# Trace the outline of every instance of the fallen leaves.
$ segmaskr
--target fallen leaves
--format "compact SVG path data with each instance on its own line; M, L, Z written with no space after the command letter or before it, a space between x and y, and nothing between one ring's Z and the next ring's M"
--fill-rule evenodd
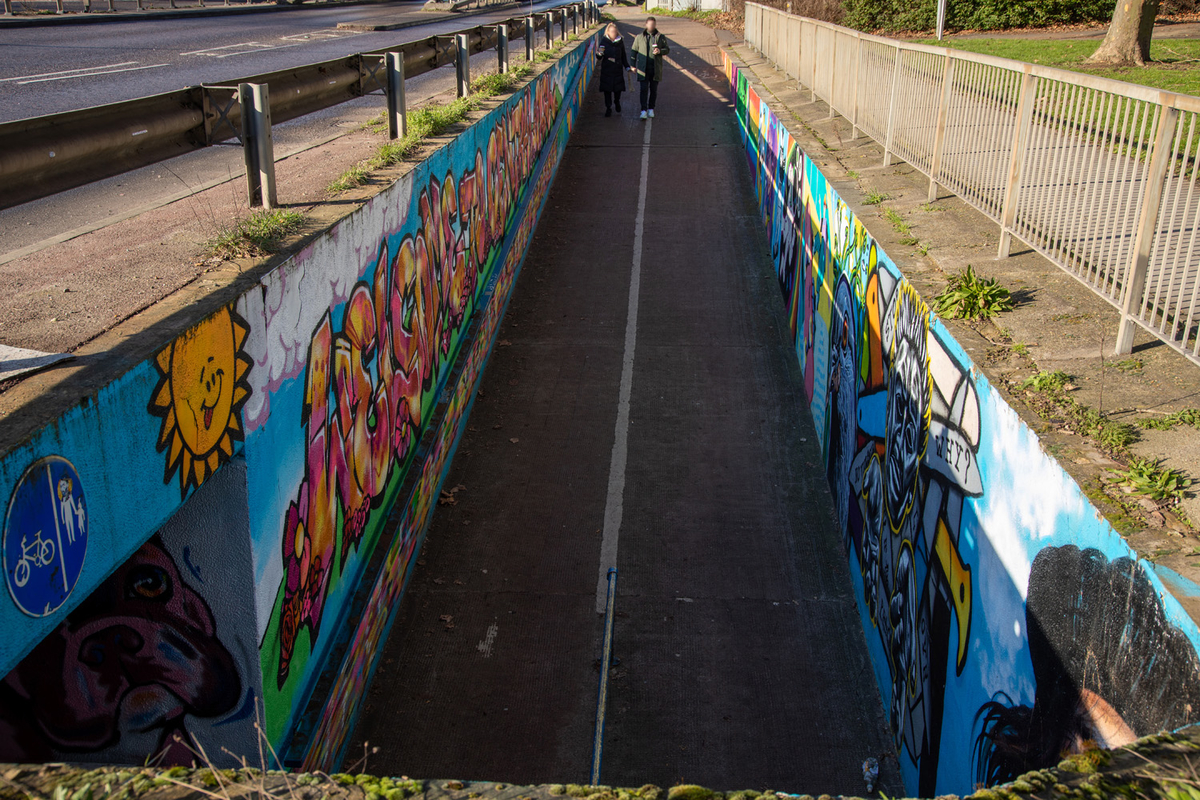
M443 490L441 493L438 501L439 505L456 505L458 501L455 495L466 488L465 485L459 484L449 490Z

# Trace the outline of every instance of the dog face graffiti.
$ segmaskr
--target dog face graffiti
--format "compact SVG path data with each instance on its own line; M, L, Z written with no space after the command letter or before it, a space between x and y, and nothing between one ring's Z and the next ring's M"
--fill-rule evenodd
M98 753L113 747L117 759L140 761L150 757L166 764L192 764L194 757L185 724L187 716L216 717L231 712L241 696L241 681L233 658L217 636L216 623L205 601L183 580L174 562L156 539L152 539L86 599L0 683L0 758L11 761L40 761L66 754Z
M163 482L169 482L178 471L181 496L199 485L233 454L233 442L242 440L242 430L239 412L249 396L249 387L245 379L252 363L242 350L248 331L246 323L229 308L224 308L179 337L154 360L160 376L149 405L149 411L162 419L157 446L159 451L168 451Z

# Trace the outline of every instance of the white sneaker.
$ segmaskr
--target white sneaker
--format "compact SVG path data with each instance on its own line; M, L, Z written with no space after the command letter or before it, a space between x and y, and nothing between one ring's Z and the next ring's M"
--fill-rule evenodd
M644 110L640 112L640 119L645 120L648 116L648 112Z
M649 118L654 118L655 114L654 109L649 109L648 114Z

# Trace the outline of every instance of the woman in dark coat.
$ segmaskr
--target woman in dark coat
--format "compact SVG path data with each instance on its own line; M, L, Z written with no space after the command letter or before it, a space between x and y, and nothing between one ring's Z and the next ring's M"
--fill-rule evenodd
M614 103L617 113L621 111L620 97L625 88L625 72L630 66L622 37L615 23L609 23L597 46L596 54L600 62L599 90L604 94L606 108L605 117L611 116Z

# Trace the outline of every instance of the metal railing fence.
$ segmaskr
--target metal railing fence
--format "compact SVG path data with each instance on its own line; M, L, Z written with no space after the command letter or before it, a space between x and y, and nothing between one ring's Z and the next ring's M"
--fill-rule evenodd
M852 137L864 133L884 146L884 165L899 157L929 177L931 202L941 184L1001 226L999 258L1007 257L1015 235L1121 311L1115 352L1128 355L1138 325L1200 365L1200 195L1197 159L1200 146L1200 98L1028 63L875 36L748 2L745 14L745 41L779 68L852 124Z
M270 126L376 92L387 97L389 133L392 139L405 135L404 80L452 64L458 65L458 94L465 94L470 84L469 56L496 48L498 70L507 72L509 43L513 37L524 35L526 58L533 61L536 50L567 39L567 32L593 23L600 17L595 3L587 0L516 18L358 54L236 80L224 85L202 85L137 99L73 111L0 123L0 209L8 208L234 139L246 150L247 181L251 205L274 205L274 181Z

